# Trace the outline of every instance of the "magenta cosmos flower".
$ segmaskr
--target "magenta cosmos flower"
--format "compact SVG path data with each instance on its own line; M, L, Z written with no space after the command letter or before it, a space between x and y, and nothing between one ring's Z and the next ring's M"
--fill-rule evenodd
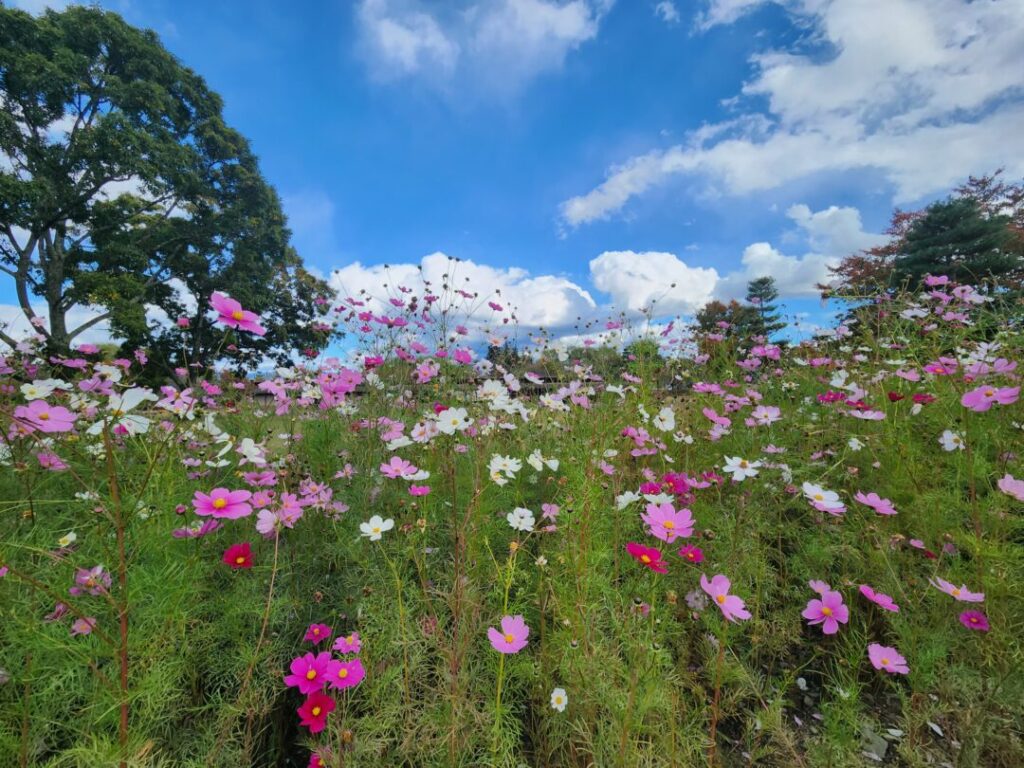
M693 534L694 522L691 511L685 508L676 511L671 503L666 502L662 504L649 503L646 507L646 512L640 516L648 526L648 530L651 535L670 544L678 537L688 537Z
M889 595L875 591L870 585L862 585L858 588L861 594L870 601L884 609L891 612L899 612L899 607Z
M14 417L17 422L31 430L37 430L43 433L55 433L71 431L78 416L62 406L51 406L42 400L34 400L26 406L17 406L14 411Z
M874 509L877 514L884 515L894 515L898 513L890 499L882 498L876 493L870 493L866 494L859 492L855 494L855 499L859 502Z
M225 488L214 488L209 495L196 491L192 503L196 514L202 516L210 516L222 519L236 519L250 515L253 508L247 503L252 496L251 492L244 490L231 491Z
M309 653L293 659L290 665L291 674L283 678L288 687L297 687L301 693L306 694L321 690L327 681L329 668L332 659L329 652L321 652L317 654Z
M667 566L660 551L634 542L630 542L626 544L627 552L636 560L651 570L662 574L667 572Z
M517 653L526 646L529 633L529 629L521 615L510 616L506 615L500 621L501 632L492 627L488 629L488 637L493 647L499 652L508 654Z
M305 641L317 644L329 638L332 633L332 629L328 625L315 623L309 626L304 636Z
M328 666L327 677L328 685L333 688L338 689L348 688L357 686L365 677L365 670L360 660L356 658L347 661L339 660L331 661Z
M331 697L317 690L310 695L297 711L300 717L300 725L308 727L311 733L315 734L323 731L326 726L327 716L337 707L335 702Z
M883 670L890 674L907 674L909 670L906 660L895 648L881 645L876 643L868 644L868 656L873 666L878 670Z
M701 588L709 595L722 612L725 618L731 622L750 619L751 615L745 608L745 602L738 596L728 594L731 584L730 580L722 574L715 575L709 582L706 575L702 574L700 581Z
M848 608L844 605L842 595L836 591L827 591L821 594L821 599L811 599L802 614L811 626L822 624L822 632L827 635L835 634L838 630L840 624L844 624L848 622L849 615Z
M928 579L930 583L939 590L952 596L959 601L970 602L984 602L984 593L976 593L972 592L964 585L957 587L953 584L940 578L936 577Z
M216 322L228 327L250 332L259 336L265 335L266 329L259 324L259 316L253 312L244 310L239 302L219 292L214 292L210 299L210 305L219 313Z
M703 552L699 547L691 545L685 545L678 550L678 555L685 560L691 563L698 564L704 560L704 556Z
M968 610L961 613L959 617L961 624L969 629L986 632L990 629L989 623L984 613L976 610Z
M989 410L993 404L1007 405L1016 402L1019 396L1020 387L1000 388L985 385L965 393L961 399L961 405L977 412L983 412Z
M333 650L343 654L355 653L359 653L361 649L361 643L359 634L356 631L346 636L340 636L334 641Z

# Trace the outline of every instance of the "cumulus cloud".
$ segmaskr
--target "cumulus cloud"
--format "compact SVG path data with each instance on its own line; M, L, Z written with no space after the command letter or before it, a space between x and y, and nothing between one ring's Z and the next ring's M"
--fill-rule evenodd
M515 91L540 73L560 68L569 53L597 35L601 21L615 0L461 0L455 3L430 5L420 0L361 0L356 11L359 44L372 75L378 79L393 80L416 76L443 88L457 77L480 83L492 90Z
M744 111L738 119L706 126L676 146L649 151L610 168L604 181L586 193L565 201L560 209L564 224L574 227L615 215L634 197L678 174L699 174L716 191L739 195L772 189L815 173L873 169L894 186L896 203L910 202L944 189L968 176L1005 166L1010 177L1024 174L1024 102L1019 73L1024 70L1024 52L1019 31L1024 25L1024 4L957 0L796 0L783 4L813 32L791 50L760 53L750 58L756 72L730 105ZM730 22L760 2L714 2L703 17L705 26Z
M25 316L20 306L8 304L0 304L0 330L16 340L23 340L38 333ZM103 313L103 309L99 307L75 305L66 313L66 321L68 329L73 330ZM102 321L75 337L73 345L84 343L99 344L115 340L106 321ZM31 305L35 315L47 321L47 329L49 319L47 305L40 303Z
M717 271L712 268L691 267L673 253L661 252L608 251L589 262L591 280L596 288L608 294L617 309L638 312L652 308L658 317L693 313L709 300L719 279Z
M668 24L676 24L682 19L677 8L674 3L669 0L663 0L655 5L654 10L656 15Z

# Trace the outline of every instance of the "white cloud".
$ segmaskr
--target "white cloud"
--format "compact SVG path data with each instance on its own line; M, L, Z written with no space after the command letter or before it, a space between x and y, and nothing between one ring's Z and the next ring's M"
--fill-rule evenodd
M0 329L13 338L19 341L38 333L25 316L20 306L8 304L0 304ZM97 344L109 342L113 340L108 321L103 321L76 336L72 342L73 346L85 343ZM68 330L72 331L102 313L102 308L98 307L76 305L66 313L66 323ZM35 315L49 321L48 310L45 304L40 303L31 305Z
M392 80L417 75L438 86L445 87L456 77L483 84L490 90L514 92L540 73L559 69L569 53L597 35L600 22L615 0L470 0L431 6L421 0L362 0L357 8L356 16L361 48L373 75L379 79Z
M674 3L669 0L663 0L657 3L654 9L655 13L667 24L677 24L681 19L679 12Z
M720 276L714 268L691 267L672 253L660 252L608 251L601 254L589 263L591 279L596 288L610 295L617 309L638 312L654 306L654 314L659 317L694 312L710 299Z
M1024 68L1020 30L1024 25L1024 3L951 0L803 0L786 6L814 31L809 47L753 55L756 74L730 106L750 108L736 120L706 126L675 147L650 151L611 168L604 183L561 204L562 221L571 227L606 218L620 211L631 199L673 176L688 173L702 175L713 189L738 195L772 189L815 173L873 169L894 186L896 203L905 203L945 189L971 174L981 174L1004 165L1010 177L1024 174L1024 106L1019 74ZM714 2L704 20L727 24L757 2ZM762 113L751 105L767 104Z
M758 6L766 4L772 0L710 0L704 13L699 15L697 21L700 28L706 30L714 26L722 24L731 24Z

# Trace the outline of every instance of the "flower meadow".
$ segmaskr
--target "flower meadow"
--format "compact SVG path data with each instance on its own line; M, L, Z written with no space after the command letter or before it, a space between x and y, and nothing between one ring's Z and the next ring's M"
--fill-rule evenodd
M992 291L934 276L922 291L857 303L830 332L800 343L699 332L684 323L630 325L614 318L571 349L552 337L521 331L502 300L444 286L381 286L381 296L346 296L320 314L346 331L347 352L248 377L232 374L230 351L237 334L263 334L262 319L228 296L215 294L207 317L222 328L227 365L212 371L180 369L173 382L151 371L143 349L117 360L88 344L61 358L46 354L30 339L0 360L0 766L604 766L793 765L1018 766L1024 764L1024 607L1024 409L1020 397L1022 347L1019 308Z

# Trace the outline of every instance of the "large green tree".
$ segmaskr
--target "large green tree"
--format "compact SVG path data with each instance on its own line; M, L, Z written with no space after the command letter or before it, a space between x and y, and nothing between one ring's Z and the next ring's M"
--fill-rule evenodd
M221 337L211 332L205 313L212 291L225 291L267 318L267 337L237 336L238 359L246 362L285 357L294 347L323 347L328 334L314 329L318 313L312 301L328 296L328 287L305 271L296 253L288 245L289 234L278 196L262 176L247 140L223 122L221 98L163 47L154 32L131 27L117 15L92 8L72 7L62 12L48 11L38 17L0 6L0 269L14 280L18 303L27 318L41 328L51 352L65 352L80 333L105 320L130 347L150 347L169 365L210 364ZM101 307L102 313L75 327L69 327L69 313L76 306ZM192 315L186 331L168 329L155 308L171 319ZM37 319L37 304L45 305L48 323Z
M757 310L756 333L768 337L787 326L782 322L774 301L780 296L774 278L770 276L763 276L753 280L748 283L746 299Z

